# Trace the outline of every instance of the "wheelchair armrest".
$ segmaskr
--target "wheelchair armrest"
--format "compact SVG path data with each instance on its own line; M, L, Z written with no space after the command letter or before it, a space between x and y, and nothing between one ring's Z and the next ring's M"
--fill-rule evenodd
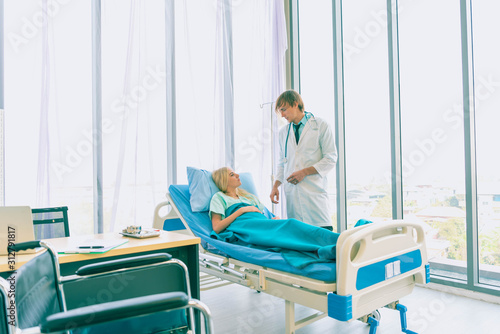
M170 254L166 253L158 253L156 254L144 255L121 259L102 262L101 263L91 264L83 266L76 271L76 275L83 276L102 273L116 270L136 267L169 261L173 258Z
M10 246L11 250L15 252L17 252L30 249L34 249L40 247L41 247L40 241L27 241L25 242L17 243L14 245Z
M40 327L41 333L48 333L64 331L95 325L116 320L125 319L131 317L145 315L168 310L186 307L189 303L189 298L184 292L169 292L154 295L138 297L120 301L116 301L84 307L64 312L54 314L47 317L42 323Z

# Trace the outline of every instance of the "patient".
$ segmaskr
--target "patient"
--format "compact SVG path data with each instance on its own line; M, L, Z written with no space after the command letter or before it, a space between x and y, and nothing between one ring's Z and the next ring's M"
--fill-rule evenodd
M332 261L336 256L336 244L339 234L320 227L315 226L293 219L270 219L263 214L264 207L257 197L240 188L241 182L238 174L228 167L223 167L212 172L212 177L219 190L211 199L209 213L213 229L211 237L216 239L257 248L262 248L281 252L286 261L295 267L302 268L310 263Z

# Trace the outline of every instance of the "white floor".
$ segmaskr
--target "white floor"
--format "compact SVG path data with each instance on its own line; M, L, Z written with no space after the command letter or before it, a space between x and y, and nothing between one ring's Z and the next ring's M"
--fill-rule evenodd
M408 307L408 329L420 333L438 334L447 333L471 333L475 334L490 333L500 333L500 298L496 297L488 299L496 303L482 301L422 287L416 287L411 295L403 298L400 303ZM285 304L283 300L263 293L259 293L244 287L234 284L202 292L201 300L209 306L213 316L216 334L248 334L255 333L264 334L285 333ZM369 334L369 326L359 321L345 322L340 322L328 317L295 331L297 334L314 333L330 333ZM381 322L377 334L401 333L399 312L387 309L381 309ZM295 312L298 319L315 312L301 305L296 305ZM444 291L448 291L447 287L442 287Z

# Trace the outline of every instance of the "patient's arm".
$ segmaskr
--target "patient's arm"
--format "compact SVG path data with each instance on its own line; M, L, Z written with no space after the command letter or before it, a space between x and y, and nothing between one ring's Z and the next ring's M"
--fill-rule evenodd
M222 219L222 215L214 212L212 212L212 227L215 233L220 233L225 229L238 218L238 217L247 212L257 212L262 213L257 207L253 206L246 206L240 208L226 218Z

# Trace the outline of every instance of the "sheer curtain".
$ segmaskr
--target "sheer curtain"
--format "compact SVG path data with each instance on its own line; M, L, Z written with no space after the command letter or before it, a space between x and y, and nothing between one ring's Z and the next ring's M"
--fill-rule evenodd
M265 48L264 63L264 71L267 75L262 89L263 101L275 101L278 97L286 88L285 77L286 77L285 66L285 53L287 49L287 35L286 24L283 1L275 0L267 3L268 7L268 13L265 36L271 36ZM271 187L274 182L274 177L276 173L276 167L278 163L279 152L278 131L280 121L274 111L275 105L271 103L270 117L273 122L269 125L272 130L272 140L271 144L272 150L272 177ZM286 202L282 191L282 196L280 196L280 204L273 206L273 212L277 215L284 218L286 217ZM265 126L266 120L262 126Z
M234 168L235 161L234 136L234 108L233 55L233 22L232 17L233 7L232 0L218 0L216 3L216 32L214 89L214 140L215 156L214 167L228 166Z
M285 72L286 31L283 2L275 0L239 1L218 0L214 1L184 1L176 4L176 92L178 159L179 183L186 183L187 179L185 172L186 165L210 170L226 165L230 166L241 172L251 172L257 185L261 199L270 203L268 199L271 188L272 153L277 154L277 120L269 102L273 102L285 88Z
M91 175L91 158L92 144L89 135L91 127L90 91L86 89L90 84L90 36L87 31L90 14L89 1L79 0L60 2L26 0L26 1L4 1L5 52L4 56L5 72L5 177L6 205L28 205L32 207L69 206L71 234L92 233L92 213L89 209L93 200L89 193L92 184Z
M234 166L234 98L233 85L232 12L233 8L230 1L226 0L208 1L183 1L176 3L176 103L177 115L178 177L179 183L187 183L186 167L190 166L210 170L223 166Z
M234 58L235 123L236 153L236 167L239 171L252 173L260 198L267 207L271 209L271 203L269 197L273 181L274 169L276 165L279 151L278 138L279 119L274 111L274 103L277 98L285 89L285 53L287 49L287 39L284 6L283 1L273 0L233 2ZM277 215L284 217L285 210L281 212L280 207L284 205L283 199L279 205L274 208Z
M175 3L175 53L177 129L177 149L178 153L177 160L177 179L179 184L187 184L186 166L192 166L207 169L214 168L214 154L215 146L213 142L214 135L213 131L214 113L213 107L214 99L214 74L215 52L215 28L216 8L214 1L181 1Z
M154 206L162 200L166 189L166 111L165 30L165 2L161 0L103 0L102 5L102 79L103 169L103 187L104 231L115 231L132 224L146 226L151 226Z
M39 129L37 182L36 203L42 206L50 206L50 182L49 169L50 149L49 138L48 117L51 83L49 43L49 24L42 25L42 49L41 56L42 60L41 69L41 92ZM48 20L47 9L47 0L42 0L42 13L44 20Z
M91 10L88 0L55 3L48 1L26 0L5 2L5 105L6 205L56 206L65 205L69 207L71 234L93 234L93 179L92 152L96 145L102 147L102 173L104 231L117 230L126 225L133 224L146 226L150 224L154 206L163 199L167 184L166 86L165 53L165 0L101 0L102 31L102 140L95 141L92 134L92 47L90 30ZM286 34L283 3L278 0L238 1L221 0L215 1L175 1L175 77L178 184L187 182L185 166L194 166L207 169L228 165L252 173L264 200L268 198L271 182L273 152L277 155L277 125L272 103L284 88L284 53L286 49ZM257 139L258 147L250 155L241 146L253 145Z

